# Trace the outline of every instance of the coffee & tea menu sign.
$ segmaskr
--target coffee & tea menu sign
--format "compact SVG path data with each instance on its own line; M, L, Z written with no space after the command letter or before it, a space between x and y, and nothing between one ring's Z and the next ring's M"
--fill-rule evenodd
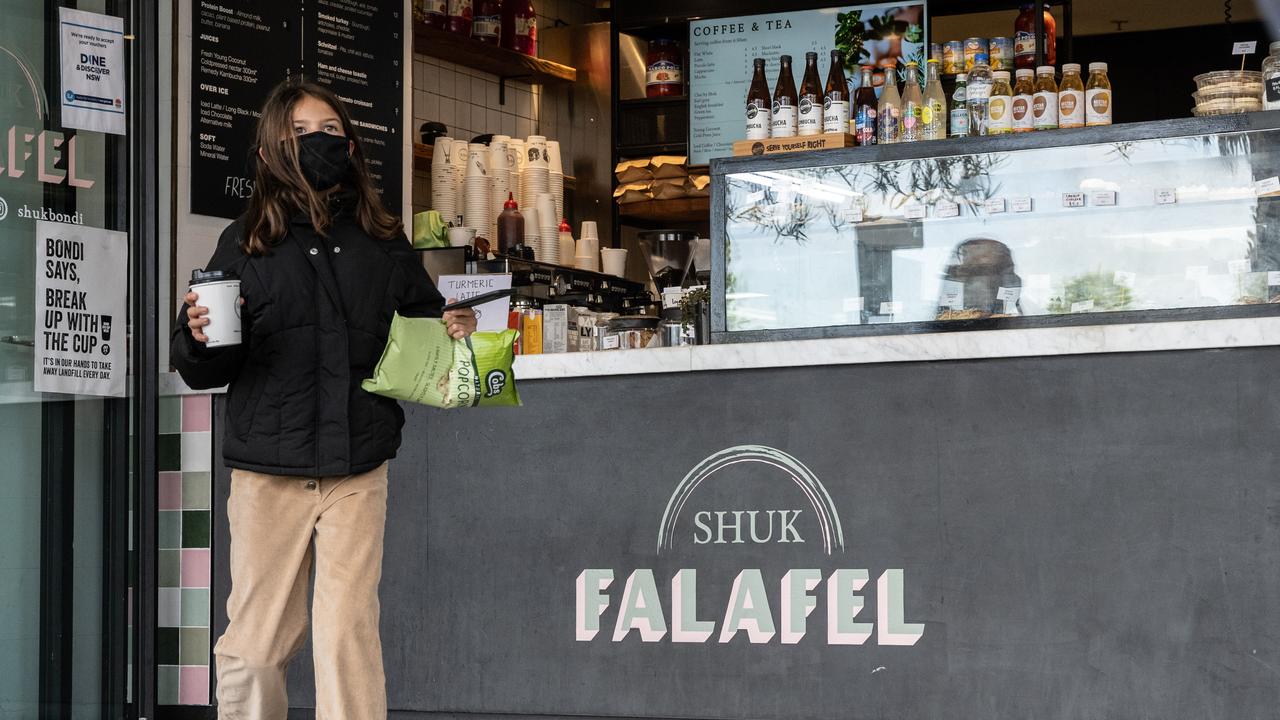
M36 225L34 391L117 397L125 396L127 368L127 284L121 280L128 277L128 237L125 233L78 225L40 220Z
M330 87L346 105L363 140L368 163L388 205L399 209L402 189L402 123L403 5L359 0L300 0L296 3L265 3L258 0L194 0L191 4L193 35L191 46L191 212L225 218L239 217L253 192L254 132L262 104L273 87L283 80L298 76Z
M800 87L805 67L805 52L817 52L820 81L825 87L832 49L840 49L853 56L846 65L881 64L895 59L900 66L913 59L923 66L928 56L926 2L860 5L695 21L690 24L690 127L689 150L690 164L707 164L711 158L732 155L732 143L746 138L744 113L755 57L766 58L766 78L771 92L778 82L780 55L792 56L795 86ZM857 83L857 76L846 71L847 79Z

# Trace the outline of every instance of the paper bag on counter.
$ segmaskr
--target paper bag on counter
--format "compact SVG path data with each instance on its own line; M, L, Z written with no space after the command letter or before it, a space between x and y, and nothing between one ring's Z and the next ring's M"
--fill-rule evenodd
M694 175L690 177L690 188L688 193L689 197L709 197L710 193L710 175Z
M688 177L687 156L656 156L650 159L650 166L654 179Z
M618 204L625 204L644 201L652 199L651 195L649 191L650 182L644 182L642 183L633 183L621 185L615 189L614 198Z
M687 197L689 189L688 178L681 177L679 178L667 178L655 180L651 185L650 190L653 199L660 200L677 199Z
M618 164L615 170L615 174L619 183L624 184L647 182L653 178L652 172L649 166L649 159L635 160L623 161Z

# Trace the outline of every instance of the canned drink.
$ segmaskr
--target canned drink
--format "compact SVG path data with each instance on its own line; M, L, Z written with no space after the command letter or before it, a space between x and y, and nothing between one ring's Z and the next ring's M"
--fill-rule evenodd
M989 45L990 64L993 71L1001 70L1014 71L1015 60L1013 38L1005 37L997 37L990 40Z
M972 70L974 66L976 56L980 54L990 54L989 49L988 39L977 37L965 39L963 48L964 58L964 71L968 72Z
M943 61L943 49L941 44L937 43L931 43L929 47L930 51L929 59L936 60L940 65Z
M964 72L964 42L959 40L946 42L943 48L942 71L944 75L954 75Z

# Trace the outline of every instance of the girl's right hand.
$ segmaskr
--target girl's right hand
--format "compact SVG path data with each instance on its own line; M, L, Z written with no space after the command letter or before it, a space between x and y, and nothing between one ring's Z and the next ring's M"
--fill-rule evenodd
M206 316L209 308L197 305L198 297L197 293L189 290L184 299L188 307L187 311L188 323L193 339L201 343L206 343L208 338L201 329L210 322Z

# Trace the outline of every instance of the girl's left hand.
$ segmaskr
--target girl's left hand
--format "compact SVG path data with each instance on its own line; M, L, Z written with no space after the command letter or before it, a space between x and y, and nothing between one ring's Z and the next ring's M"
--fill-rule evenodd
M443 313L443 320L446 325L449 336L456 340L465 338L477 331L477 318L473 309L466 308ZM450 299L450 303L455 301Z

